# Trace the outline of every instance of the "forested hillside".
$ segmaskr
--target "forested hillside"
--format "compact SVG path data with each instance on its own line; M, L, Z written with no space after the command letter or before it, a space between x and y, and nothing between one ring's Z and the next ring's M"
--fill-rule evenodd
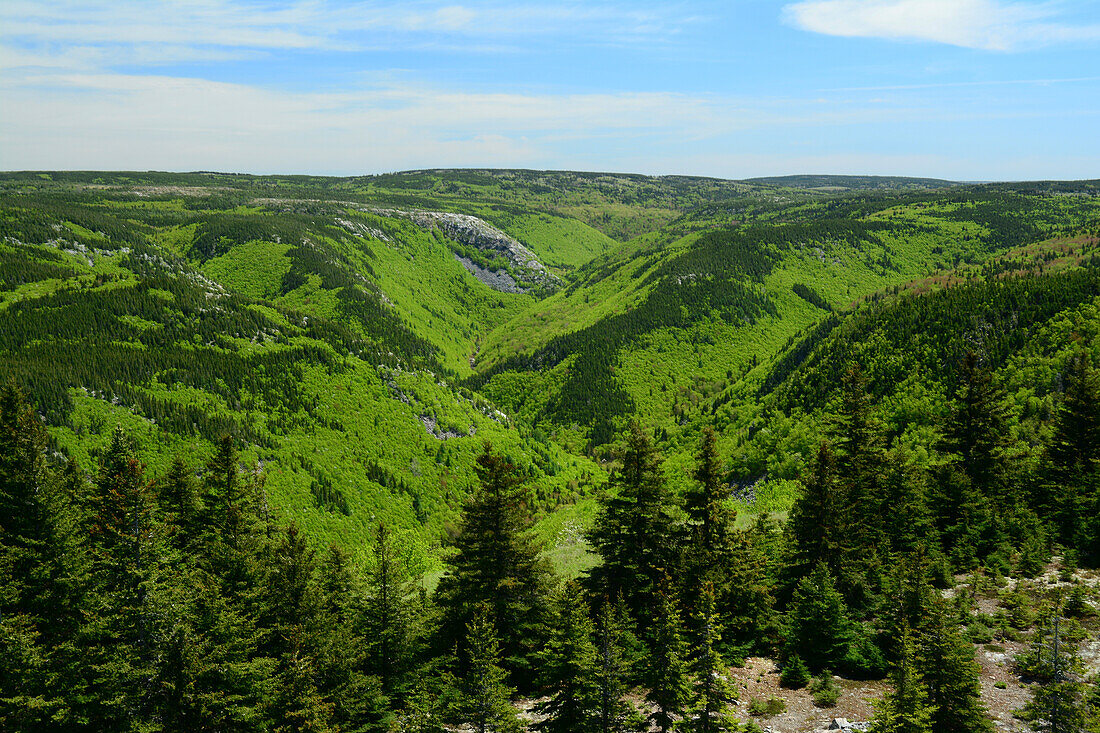
M0 533L4 670L0 675L0 727L16 730L522 730L576 731L681 730L810 730L835 713L887 731L1095 730L1100 726L1098 580L1100 553L1100 199L1096 182L959 185L927 179L800 177L747 181L539 171L428 171L344 179L160 173L2 173L0 181Z

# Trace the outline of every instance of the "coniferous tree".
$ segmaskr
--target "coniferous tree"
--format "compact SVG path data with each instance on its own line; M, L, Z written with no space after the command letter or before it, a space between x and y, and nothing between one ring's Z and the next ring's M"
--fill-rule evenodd
M906 627L903 631L900 641L901 654L890 677L893 687L877 705L872 725L876 733L926 733L930 730L939 730L933 727L935 707L929 698L927 687L916 667L914 646L910 630Z
M841 522L839 518L842 500L837 477L836 458L830 446L824 442L820 445L816 456L802 480L803 491L792 507L786 529L789 538L790 556L787 566L787 584L792 588L821 562L835 562L843 542Z
M1084 669L1075 644L1067 642L1061 631L1061 618L1057 615L1041 623L1024 660L1017 659L1018 666L1022 666L1025 674L1034 679L1032 698L1018 715L1034 730L1043 733L1077 733L1085 729L1089 716L1088 686L1082 680Z
M886 463L881 426L873 415L868 383L859 364L852 364L844 372L841 388L841 408L837 420L838 473L843 489L845 514L841 519L846 524L845 529L860 558L869 559L881 544L883 495L881 481Z
M401 570L393 533L385 523L379 523L374 535L374 566L370 574L369 590L366 609L367 635L369 640L371 671L380 678L383 694L396 699L403 695L412 663L414 636L408 605L412 591L408 579Z
M811 573L800 581L792 599L789 609L788 651L800 655L811 670L834 669L841 665L847 654L851 638L851 625L843 598L836 588L832 575L826 565L821 561Z
M533 681L531 663L543 632L549 572L528 529L529 517L523 483L514 464L496 453L487 445L477 460L476 469L481 485L465 505L460 533L455 541L456 552L449 562L450 568L440 582L436 595L443 614L442 631L443 648L451 648L462 639L458 631L469 624L476 609L483 605L490 609L494 630L499 636L506 666L517 682L526 685Z
M196 542L200 529L198 522L201 511L199 490L191 471L183 459L177 455L172 461L168 473L158 484L158 500L164 514L164 520L171 544L180 550L189 547Z
M974 647L960 635L957 623L948 616L944 601L936 600L922 622L922 627L915 640L915 665L927 688L929 702L933 708L931 729L941 733L987 733L993 730L992 722L981 700L980 667L974 659Z
M624 648L630 631L624 627L629 617L620 604L604 599L597 613L596 628L596 679L598 695L596 730L600 733L622 733L639 729L643 723L642 717L626 697L632 672Z
M1041 495L1038 508L1053 525L1058 539L1067 546L1079 546L1089 530L1087 520L1094 506L1093 488L1100 469L1100 374L1093 366L1088 351L1081 351L1072 356L1067 365L1063 400L1056 417L1054 434L1046 452L1044 478L1040 483Z
M492 624L493 612L488 605L482 604L476 610L467 628L466 645L468 656L461 684L462 696L459 713L463 721L470 723L478 733L518 733L521 729L515 708L511 702L514 691L507 684L507 672L500 666L501 654L499 639Z
M682 637L680 616L673 598L667 588L658 594L653 623L650 634L649 653L645 679L648 690L646 699L656 708L650 719L661 733L667 733L682 714L690 699L690 686L687 653L687 646Z
M596 729L599 706L599 691L597 681L597 651L593 641L594 627L580 588L576 583L568 583L556 598L555 619L547 645L539 659L543 685L550 695L548 700L539 706L539 712L547 716L537 729L554 733L588 733Z
M42 454L46 444L46 431L17 386L11 382L0 391L0 656L9 661L0 668L0 728L49 730L67 717L69 695L53 681L63 663L56 647L71 638L77 624L76 606L79 598L77 557L71 529L75 516L65 514L64 484L57 488L46 470ZM79 684L79 676L61 674L62 684Z
M155 506L150 482L144 477L144 467L134 454L131 440L117 427L102 455L92 494L93 513L89 533L89 585L83 606L87 619L78 636L87 649L83 717L98 730L132 730L149 711L153 701L136 691L145 689L145 681L153 676L154 638L159 631L156 610L163 587L161 567L163 547L154 515Z
M724 661L718 648L721 637L721 630L715 605L713 589L707 586L703 592L697 618L699 637L695 646L692 665L696 680L694 695L694 703L684 726L694 733L725 733L739 730L739 722L732 717L731 703L737 699L727 679L728 667Z
M727 491L717 450L717 440L714 430L708 426L704 428L695 476L695 483L687 492L684 499L684 510L687 516L687 540L684 547L685 563L684 590L694 598L706 582L713 583L722 595L730 565L731 539L736 513L726 505Z
M352 570L350 557L340 548L332 545L319 567L320 623L320 648L317 661L318 690L333 706L331 719L334 726L347 733L374 731L380 730L389 717L390 701L378 676L373 672L368 653L370 646L367 638L374 638L366 621L358 579Z
M588 583L598 597L621 597L635 620L641 620L646 609L650 607L662 579L673 563L671 501L664 480L660 473L660 460L648 437L635 422L628 436L621 467L612 475L610 493L601 499L599 513L589 534L589 540L603 561L590 572Z
M1017 509L1017 504L1009 494L1010 484L1007 460L1009 416L1002 390L995 385L988 365L972 352L968 352L959 365L959 383L954 411L948 425L947 435L949 448L959 457L959 466L969 479L972 486L983 496L988 498L1000 511L1011 512Z

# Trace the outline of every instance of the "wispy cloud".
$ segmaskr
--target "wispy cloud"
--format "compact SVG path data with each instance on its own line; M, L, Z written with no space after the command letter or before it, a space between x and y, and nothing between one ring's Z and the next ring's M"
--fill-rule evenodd
M786 21L802 29L827 35L932 42L970 48L997 51L1009 51L1061 42L1100 40L1100 25L1072 25L1059 18L1056 5L1048 3L1005 2L1001 0L805 0L784 6L783 15Z
M626 42L651 43L673 36L686 20L665 8L641 9L617 2L583 4L546 2L516 5L497 0L457 3L428 1L338 2L334 0L297 0L291 3L245 2L238 0L6 0L0 4L0 37L6 45L38 52L40 56L55 54L58 48L111 50L122 64L135 58L144 63L169 63L180 60L208 60L218 52L247 50L265 52L296 51L351 51L445 46L453 51L516 48L523 38L556 37L573 42L613 45Z
M109 73L77 73L65 69L29 68L6 74L0 82L0 156L4 168L141 168L356 172L432 166L554 165L564 149L574 148L607 157L611 150L724 141L741 131L807 124L827 125L886 119L899 111L874 105L840 105L816 100L737 99L724 96L657 92L581 93L574 94L478 92L396 81L348 91L300 93L191 78Z

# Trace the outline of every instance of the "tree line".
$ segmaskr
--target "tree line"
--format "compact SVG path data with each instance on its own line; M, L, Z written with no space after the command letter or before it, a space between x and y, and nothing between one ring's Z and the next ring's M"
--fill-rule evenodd
M101 448L91 476L75 463L49 464L45 426L13 383L0 394L0 622L5 665L0 670L0 722L16 730L128 730L437 731L462 723L484 732L521 730L516 696L539 698L535 727L549 731L739 731L728 667L752 653L775 657L788 687L810 686L821 705L836 697L832 671L859 678L891 677L891 690L877 706L875 731L989 731L972 645L959 626L971 619L972 594L941 595L958 572L1038 574L1054 549L1090 565L1100 563L1100 379L1085 350L1066 369L1065 393L1039 473L1023 475L1013 462L1003 427L1004 403L984 363L971 353L959 365L958 388L944 434L947 463L920 469L899 446L887 447L860 367L851 364L843 376L841 408L803 479L803 491L783 528L765 517L739 530L714 432L703 431L692 487L681 497L670 494L652 438L635 424L629 432L587 538L600 562L576 582L556 579L530 529L534 503L520 469L487 445L475 465L480 484L467 501L438 586L431 594L404 570L397 537L379 524L365 566L337 546L317 552L294 524L281 520L267 501L261 473L240 467L233 438L225 437L200 473L178 457L166 475L150 478L121 429ZM1045 666L1040 645L1035 699L1025 713L1042 726L1069 700L1082 721L1097 711L1095 690Z

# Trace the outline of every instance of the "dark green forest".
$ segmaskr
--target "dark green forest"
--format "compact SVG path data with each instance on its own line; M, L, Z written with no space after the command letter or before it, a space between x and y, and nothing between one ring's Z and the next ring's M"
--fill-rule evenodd
M1095 181L963 186L923 179L801 177L745 181L526 171L423 171L347 179L190 174L0 174L0 716L2 731L763 731L809 730L836 714L880 732L1100 731L1100 209ZM455 241L406 210L465 213L530 250L562 284L534 292L503 291L456 258L464 252L509 268L499 246Z

